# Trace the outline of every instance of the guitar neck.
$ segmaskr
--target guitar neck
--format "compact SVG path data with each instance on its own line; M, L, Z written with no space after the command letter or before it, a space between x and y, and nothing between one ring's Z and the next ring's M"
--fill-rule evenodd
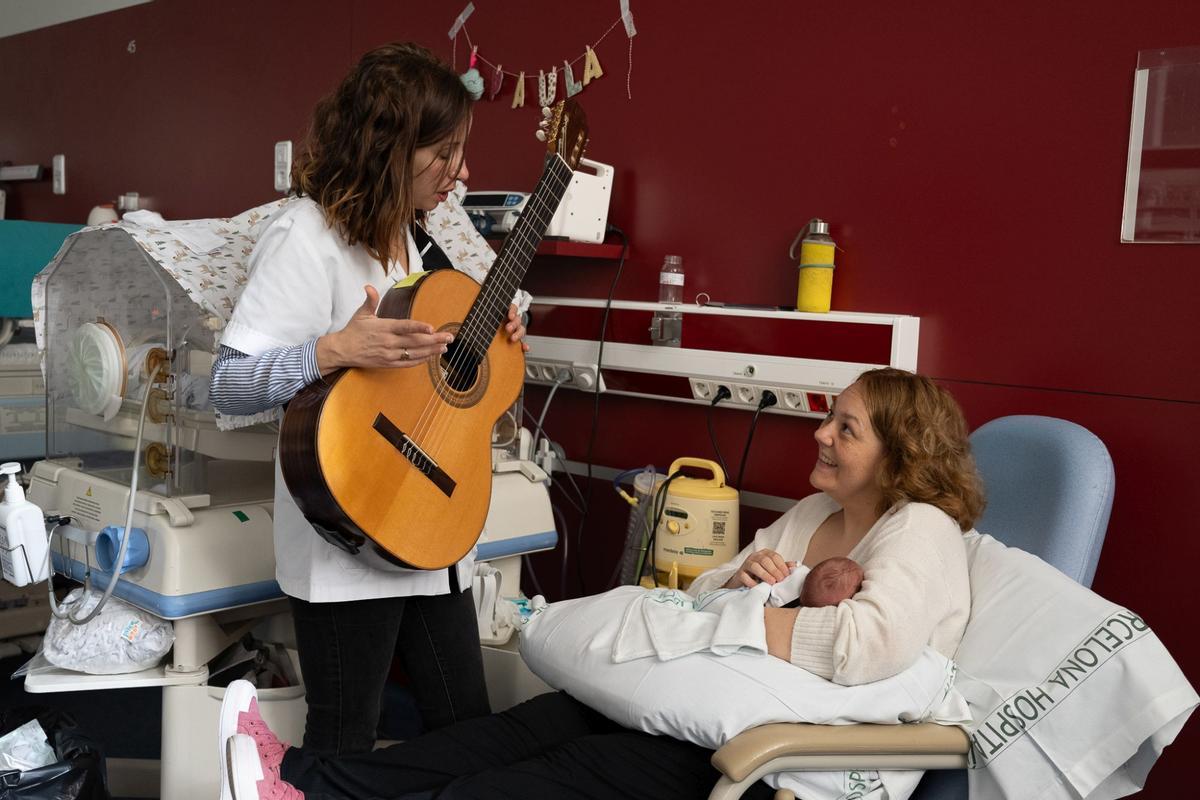
M507 316L509 306L526 273L533 256L573 176L573 171L559 155L549 155L540 179L518 220L505 240L459 333L459 340L473 353L481 357Z

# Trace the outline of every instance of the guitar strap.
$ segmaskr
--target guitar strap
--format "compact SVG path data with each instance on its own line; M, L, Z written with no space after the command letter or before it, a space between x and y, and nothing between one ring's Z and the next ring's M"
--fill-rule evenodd
M448 268L453 268L453 265L441 247L434 241L421 224L413 222L412 231L413 238L422 257L423 267L425 271Z

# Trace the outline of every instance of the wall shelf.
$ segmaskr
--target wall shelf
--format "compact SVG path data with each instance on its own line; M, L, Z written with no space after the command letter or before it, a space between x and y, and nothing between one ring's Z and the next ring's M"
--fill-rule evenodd
M865 370L883 365L916 370L920 319L914 316L836 311L824 314L777 310L613 301L601 374L597 376L598 334L605 301L591 298L537 297L533 303L526 368L526 383L563 386L586 391L602 391L676 401L708 404L722 385L733 394L723 406L754 410L764 390L771 390L779 404L769 412L814 417L823 417L833 399ZM676 312L684 316L682 348L651 346L648 329L654 312Z

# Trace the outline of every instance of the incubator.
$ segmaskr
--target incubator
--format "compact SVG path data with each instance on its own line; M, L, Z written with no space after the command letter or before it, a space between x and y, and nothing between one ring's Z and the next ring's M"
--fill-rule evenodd
M29 673L24 688L34 693L151 686L163 686L162 747L159 796L177 798L210 797L216 783L216 757L208 743L223 690L208 685L208 661L250 631L288 643L287 604L275 578L272 519L276 430L268 416L252 419L219 418L208 400L209 376L220 336L247 275L246 262L257 234L277 203L229 219L171 223L151 216L82 231L70 237L33 283L34 322L46 385L46 457L31 468L28 498L49 516L51 565L56 572L90 585L94 595L108 593L160 618L173 621L175 644L164 665L123 675L88 675L55 668ZM290 738L302 734L305 710L302 685L264 692L263 714ZM82 621L85 609L62 603L57 613Z
M148 544L138 559L124 559L113 595L166 619L181 619L281 597L275 578L271 520L275 432L263 424L235 431L220 431L207 395L213 354L244 268L231 270L252 234L230 223L228 239L211 249L229 251L225 265L217 252L196 252L170 229L123 225L89 229L73 236L34 282L35 320L44 360L47 416L46 458L32 468L29 498L48 513L70 519L56 527L51 545L56 570L104 589L113 576L98 560L109 527L143 530ZM186 663L192 669L204 660Z

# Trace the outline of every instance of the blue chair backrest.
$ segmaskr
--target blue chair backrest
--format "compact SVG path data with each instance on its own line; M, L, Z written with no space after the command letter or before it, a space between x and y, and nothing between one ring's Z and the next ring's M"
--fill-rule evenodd
M1084 427L1058 418L1022 415L997 418L979 427L970 437L973 453L984 483L988 504L982 518L975 524L977 530L1042 558L1084 586L1092 583L1110 515L1115 481L1112 460L1103 442ZM966 770L928 770L911 800L968 800Z
M1114 472L1111 458L1103 442L1084 427L1064 420L1041 416L1004 416L979 427L970 437L973 453L984 482L988 503L983 516L976 524L977 530L1042 558L1084 586L1091 586L1108 524L1114 492Z

